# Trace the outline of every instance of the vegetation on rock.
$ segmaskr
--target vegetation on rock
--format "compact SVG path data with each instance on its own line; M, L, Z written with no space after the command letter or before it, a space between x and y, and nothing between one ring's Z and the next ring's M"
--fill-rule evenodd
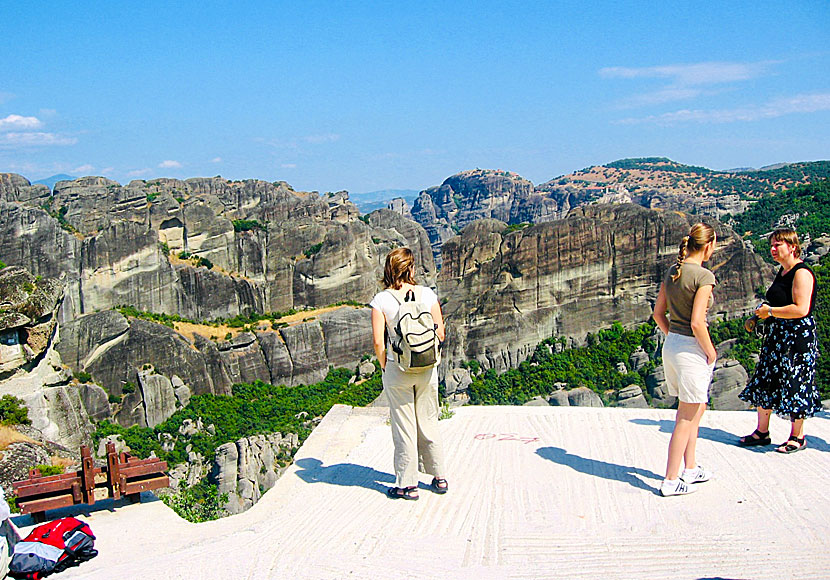
M219 494L217 486L206 482L201 482L189 488L182 480L178 491L166 493L160 495L162 501L184 519L194 523L198 523L217 519L228 515L227 511L222 507L228 500L228 494Z
M364 406L373 401L382 391L381 375L378 369L368 381L360 383L349 383L354 373L343 368L330 370L326 378L319 383L291 387L271 385L260 381L252 384L237 384L233 386L233 395L199 395L192 397L187 407L179 410L164 422L153 428L135 426L127 428L105 420L99 423L93 438L96 446L104 436L119 434L136 456L146 458L152 453L165 460L172 466L187 461L187 447L207 458L212 458L218 446L253 435L278 432L297 434L301 443L310 434L312 426L307 418L322 417L335 404ZM186 438L179 435L179 429L186 419L214 425L214 433L203 432ZM176 442L171 449L165 452L161 442L164 437Z
M24 401L12 395L7 394L0 397L0 424L7 425L15 425L19 424L28 425L32 423L28 416L28 409L25 405Z
M244 219L238 219L232 221L233 227L236 232L242 232L249 231L255 229L265 230L266 226L262 224L262 223L255 219L248 220Z
M567 341L561 337L552 337L540 343L531 356L517 367L500 374L491 368L475 378L469 388L471 404L493 404L522 405L534 397L547 395L553 388L554 383L568 383L568 388L587 387L602 395L608 390L617 390L632 383L645 387L645 377L653 367L648 365L639 371L622 374L617 371L617 363L627 364L632 353L641 346L648 352L655 350L651 337L654 327L653 323L643 324L632 330L625 329L618 321L609 328L600 330L595 334L588 334L584 346L573 348L563 348Z

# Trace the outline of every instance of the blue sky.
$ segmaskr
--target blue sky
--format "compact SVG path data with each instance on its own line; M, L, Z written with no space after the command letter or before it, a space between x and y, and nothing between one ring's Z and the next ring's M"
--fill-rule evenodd
M222 175L230 179L286 180L299 190L363 192L389 188L422 189L442 182L448 175L476 167L513 170L537 184L587 166L627 157L665 156L684 163L718 169L830 158L830 4L826 0L775 2L415 2L222 2L181 0L177 2L3 2L0 8L0 172L17 172L32 180L58 173L107 176L124 184L133 179Z

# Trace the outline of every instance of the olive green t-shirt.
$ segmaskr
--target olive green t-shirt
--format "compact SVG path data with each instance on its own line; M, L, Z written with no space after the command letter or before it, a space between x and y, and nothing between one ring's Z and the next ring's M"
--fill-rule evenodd
M683 263L680 276L675 282L671 278L675 273L677 268L676 264L669 268L663 282L669 311L670 327L670 332L687 336L694 336L691 327L691 318L695 295L699 287L708 285L715 286L717 283L713 273L707 269L693 263ZM713 296L710 294L707 310L713 306Z

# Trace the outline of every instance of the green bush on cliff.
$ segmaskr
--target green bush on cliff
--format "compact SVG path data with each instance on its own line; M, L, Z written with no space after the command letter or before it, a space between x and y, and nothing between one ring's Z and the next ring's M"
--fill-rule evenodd
M28 417L28 409L25 405L24 401L12 395L3 395L0 399L0 424L7 425L14 425L19 424L28 425L32 422Z
M330 370L324 381L310 385L300 385L293 387L277 386L259 381L251 384L237 384L232 387L232 395L199 395L192 397L188 406L179 410L164 422L153 428L133 426L128 429L105 420L99 423L93 437L96 446L103 437L114 434L120 435L136 456L144 458L152 453L174 465L185 461L187 457L186 445L192 445L192 449L210 460L215 454L216 448L223 444L253 435L277 432L297 434L302 443L312 429L308 419L324 415L335 404L365 406L374 400L382 390L381 375L378 369L371 378L359 384L349 382L354 373L343 368ZM204 431L189 438L179 437L178 430L186 419L201 419L202 424L214 424L214 435ZM163 450L160 442L164 433L179 440L171 451Z
M323 246L323 242L312 245L304 251L305 258L310 258L321 250Z
M236 232L242 232L249 231L255 229L265 230L266 226L262 224L262 223L255 219L251 220L238 219L232 221L233 227Z
M219 519L228 515L227 511L222 507L228 500L228 493L219 495L217 487L204 481L188 488L185 482L181 480L179 491L161 495L162 501L184 519L193 523L197 523Z
M6 266L6 265L1 259L0 261L0 269L5 268Z
M587 387L601 394L608 389L619 389L630 384L645 386L645 376L652 367L648 365L638 372L622 374L617 371L617 363L627 363L632 353L639 347L647 347L654 327L653 323L646 323L632 330L625 329L619 322L614 322L610 328L586 336L586 346L562 350L560 345L565 345L565 338L552 337L539 344L530 358L517 367L500 374L491 368L475 378L469 388L471 404L494 404L521 405L536 396L549 394L555 382L566 382L569 388Z
M734 339L735 341L727 356L736 360L744 367L750 376L755 369L755 361L753 356L759 353L762 340L753 333L748 333L744 328L744 317L727 320L720 320L710 325L709 330L712 341L716 345L728 340Z

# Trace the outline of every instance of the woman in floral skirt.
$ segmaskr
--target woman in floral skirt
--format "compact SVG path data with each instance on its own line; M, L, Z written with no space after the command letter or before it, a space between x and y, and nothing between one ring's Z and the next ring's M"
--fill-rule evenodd
M758 420L757 427L752 434L742 437L738 442L743 446L756 446L769 445L771 441L769 430L770 416L773 411L792 420L789 439L775 449L782 453L792 453L805 448L807 443L804 433L804 420L821 410L821 400L815 379L818 348L816 324L812 314L816 296L816 278L811 269L800 259L801 249L797 234L791 228L776 229L770 236L771 256L781 267L766 294L767 303L756 308L757 317L766 320L766 335L754 374L738 397L757 407Z

